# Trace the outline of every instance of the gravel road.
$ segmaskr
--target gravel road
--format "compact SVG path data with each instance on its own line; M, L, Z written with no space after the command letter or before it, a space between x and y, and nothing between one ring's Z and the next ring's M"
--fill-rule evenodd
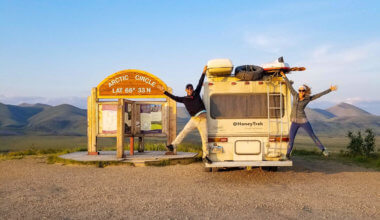
M244 170L232 170L213 173L204 173L202 163L161 167L110 166L103 168L90 166L47 164L43 158L30 158L18 160L0 161L0 219L124 219L128 218L139 219L293 219L380 219L380 172L324 160L308 160L295 157L293 167L280 169L276 172L267 172L260 169Z

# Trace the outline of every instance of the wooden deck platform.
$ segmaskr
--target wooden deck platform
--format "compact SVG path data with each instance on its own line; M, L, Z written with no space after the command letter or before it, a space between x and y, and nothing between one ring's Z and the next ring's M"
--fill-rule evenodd
M177 155L165 155L165 151L156 151L134 152L133 156L129 155L129 151L124 151L125 157L123 158L116 158L116 151L99 151L99 155L88 155L87 151L81 151L79 152L75 152L62 155L58 156L64 159L74 160L79 161L85 162L92 161L119 161L128 163L132 163L136 166L144 166L148 163L164 161L179 160L188 160L195 159L198 153L190 152L177 152Z

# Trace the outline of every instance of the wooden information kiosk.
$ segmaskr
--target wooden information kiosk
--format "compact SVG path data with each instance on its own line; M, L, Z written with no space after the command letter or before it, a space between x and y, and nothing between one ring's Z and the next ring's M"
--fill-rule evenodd
M134 138L138 137L140 141L139 151L143 151L143 141L144 137L167 137L167 143L171 143L176 136L176 102L166 97L163 93L164 90L172 92L162 80L155 76L147 72L140 70L130 69L117 72L104 79L97 87L92 88L91 94L88 98L87 119L88 117L88 155L98 155L97 144L97 138L106 137L116 137L117 141L116 146L117 150L116 154L117 158L124 158L124 141L125 137L130 137L130 155L134 155ZM154 101L137 101L128 99L146 99ZM166 101L153 100L165 98Z

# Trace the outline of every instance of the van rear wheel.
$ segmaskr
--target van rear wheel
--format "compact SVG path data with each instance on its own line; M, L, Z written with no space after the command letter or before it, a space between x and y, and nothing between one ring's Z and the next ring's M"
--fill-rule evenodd
M212 172L212 168L210 167L204 167L204 172Z
M261 166L262 170L270 172L275 172L279 169L278 168L277 166L271 166L269 167L262 167Z
M204 167L204 171L207 172L218 172L219 170L219 168L217 167Z

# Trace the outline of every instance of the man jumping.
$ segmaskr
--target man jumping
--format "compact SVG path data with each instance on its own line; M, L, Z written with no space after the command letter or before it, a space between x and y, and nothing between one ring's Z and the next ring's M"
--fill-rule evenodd
M211 163L213 162L207 157L207 144L208 140L207 125L207 119L205 106L201 98L200 93L204 80L207 67L206 65L203 70L202 75L197 86L194 91L192 84L187 84L185 90L188 96L181 97L175 96L166 91L163 93L167 96L177 102L183 103L191 117L189 121L173 142L167 146L168 152L166 152L166 155L171 155L176 154L176 150L179 143L180 144L187 134L196 128L197 128L200 134L202 142L202 150L203 152L202 157L204 162Z

